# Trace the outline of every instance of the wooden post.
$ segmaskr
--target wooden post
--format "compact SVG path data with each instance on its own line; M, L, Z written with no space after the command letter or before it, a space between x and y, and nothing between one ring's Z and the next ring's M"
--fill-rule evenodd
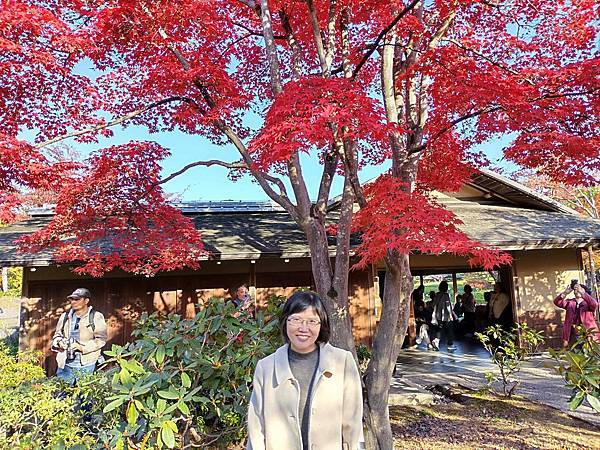
M251 260L250 268L249 293L250 297L254 300L254 309L257 310L258 304L257 298L256 279L256 260ZM261 307L266 305L260 305Z
M453 294L455 304L456 302L456 301L458 293L458 289L456 273L452 271Z
M591 285L592 293L595 299L599 299L599 290L598 285L596 279L596 272L593 255L593 246L589 245L587 248L588 255L591 280ZM599 319L600 317L600 312L597 308L596 313L596 318Z
M8 267L2 267L2 290L3 292L7 292L9 288L8 283Z

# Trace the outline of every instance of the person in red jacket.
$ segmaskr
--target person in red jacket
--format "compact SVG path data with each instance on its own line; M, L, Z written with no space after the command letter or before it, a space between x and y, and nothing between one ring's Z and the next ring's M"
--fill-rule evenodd
M555 298L554 303L559 308L565 309L566 313L563 329L563 345L567 348L576 338L576 333L575 326L583 326L589 331L593 331L592 336L594 340L600 342L600 332L594 316L598 306L597 300L590 296L580 284L572 281L571 285ZM572 291L575 297L566 298Z

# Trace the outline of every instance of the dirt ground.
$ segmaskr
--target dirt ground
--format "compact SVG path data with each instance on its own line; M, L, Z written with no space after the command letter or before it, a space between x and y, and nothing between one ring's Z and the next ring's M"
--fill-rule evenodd
M455 402L438 404L430 406L398 406L389 408L395 440L395 449L421 449L434 450L499 449L536 450L541 449L587 449L600 450L600 429L586 422L575 419L550 407L519 399L509 400L487 394L477 394L464 391L461 396L462 403Z

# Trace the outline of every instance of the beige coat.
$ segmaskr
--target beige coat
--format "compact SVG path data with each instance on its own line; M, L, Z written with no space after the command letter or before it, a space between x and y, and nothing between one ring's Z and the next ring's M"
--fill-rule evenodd
M360 376L355 362L351 353L328 344L321 344L319 364L311 396L311 410L309 430L309 450L356 450L364 447L362 416L362 392ZM297 380L293 377L288 360L288 344L258 362L254 375L253 388L248 414L248 450L302 450L299 414L299 389Z
M107 337L107 326L103 314L96 310L94 314L94 332L89 324L89 314L92 309L90 306L88 310L80 320L80 337L79 341L83 348L81 356L81 361L82 365L88 365L97 362L101 355L101 349L106 345ZM59 368L64 368L67 357L66 351L59 351L56 347L56 342L60 339L70 337L71 323L71 315L68 310L60 316L52 341L52 349L57 352L56 360ZM63 332L63 323L64 325L64 335Z

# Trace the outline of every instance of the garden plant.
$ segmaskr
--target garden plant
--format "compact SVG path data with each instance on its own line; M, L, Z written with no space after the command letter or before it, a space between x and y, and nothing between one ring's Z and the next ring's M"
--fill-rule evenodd
M495 381L499 381L502 385L502 392L504 396L511 397L519 384L519 380L514 377L521 369L524 361L535 353L540 345L544 342L544 338L541 332L531 329L524 323L517 323L509 332L500 325L494 325L487 328L482 333L475 333L476 336L490 354L493 362L497 367L499 371L498 376L491 372L486 373L486 378L490 386Z
M592 332L589 331L582 327L578 327L578 337L575 343L569 348L559 350L549 349L550 353L558 364L556 368L557 372L563 376L568 387L572 388L572 395L569 402L569 407L573 410L577 410L586 399L596 413L600 414L600 343L592 338Z

